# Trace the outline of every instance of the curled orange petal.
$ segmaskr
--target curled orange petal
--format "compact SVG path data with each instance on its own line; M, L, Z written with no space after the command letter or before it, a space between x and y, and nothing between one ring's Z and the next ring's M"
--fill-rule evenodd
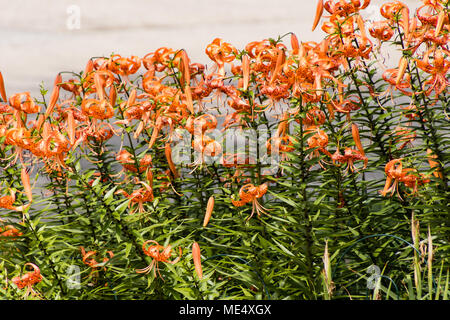
M201 262L201 255L200 248L197 242L194 242L193 246L192 247L192 253L195 269L196 272L200 280L203 276Z
M362 15L358 15L356 21L358 25L358 27L360 31L363 38L367 38L367 35L365 30L364 21L362 17L360 16Z
M100 100L104 100L104 93L103 82L101 78L99 73L95 73L94 78L95 87L96 87L97 94Z
M439 37L438 36L443 26L444 20L446 16L446 10L442 10L439 12L438 19L434 35L435 37Z
M383 197L386 196L387 193L391 190L392 178L388 176L386 179L386 182L384 187L383 190L380 191L380 193Z

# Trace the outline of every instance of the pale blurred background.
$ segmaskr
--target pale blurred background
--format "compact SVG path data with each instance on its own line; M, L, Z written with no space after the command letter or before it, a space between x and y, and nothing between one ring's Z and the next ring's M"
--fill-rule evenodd
M91 56L109 56L112 52L127 56L133 54L141 57L163 46L186 49L192 61L211 64L203 50L214 38L219 37L241 49L249 42L278 36L293 31L301 41L320 40L324 34L318 27L313 34L311 28L315 14L317 0L220 0L173 0L169 1L137 0L0 0L0 70L3 74L8 95L18 92L29 91L34 95L39 94L39 84L43 81L47 89L51 87L55 76L60 71L81 71ZM379 6L388 1L372 0L371 5L366 11L367 15L376 20L379 15ZM418 0L404 0L411 8L415 8L422 3ZM76 20L79 12L79 30Z

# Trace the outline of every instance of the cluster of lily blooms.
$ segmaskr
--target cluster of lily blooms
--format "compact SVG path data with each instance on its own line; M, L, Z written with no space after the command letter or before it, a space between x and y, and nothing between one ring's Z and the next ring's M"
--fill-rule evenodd
M128 194L124 189L116 192L131 200L130 205L138 205L140 211L144 210L143 203L153 201L153 178L164 179L168 188L172 181L180 177L180 173L172 160L171 141L177 128L186 129L195 136L192 145L196 151L209 156L221 156L224 165L241 169L235 161L241 155L223 154L221 144L207 135L208 131L217 127L218 120L209 106L217 100L217 109L226 107L228 111L221 129L250 127L268 110L275 111L291 99L298 101L297 106L277 114L278 126L276 134L267 141L267 148L284 154L294 150L297 139L290 134L289 119L294 119L302 126L307 146L320 165L346 165L346 171L357 172L356 161L362 161L364 169L369 162L360 140L358 125L352 121L352 113L357 112L362 102L354 95L345 94L346 84L339 79L339 74L355 67L362 67L382 43L391 40L396 30L401 33L405 47L417 58L402 57L397 68L384 70L383 77L390 87L386 92L377 93L371 84L364 83L374 97L398 90L408 96L412 96L411 76L407 71L409 63L415 63L425 74L423 94L427 96L444 94L448 85L447 74L450 64L447 46L450 28L448 11L441 0L426 0L413 17L407 6L399 1L385 3L380 10L385 20L371 23L368 29L360 11L369 5L370 0L320 0L313 29L317 27L325 9L329 14L321 29L329 35L321 42L299 42L295 35L291 33L291 48L273 39L250 42L242 52L218 38L207 46L206 53L215 65L208 71L205 65L191 62L185 50L175 50L163 47L142 57L123 57L117 54L107 57L90 59L83 73L74 78L62 79L67 73L57 74L49 103L38 102L25 92L7 96L4 83L0 72L0 134L3 157L8 157L11 165L20 161L24 192L30 202L26 205L16 205L15 189L0 198L0 207L10 210L23 211L33 202L29 174L30 168L40 161L48 172L57 173L62 179L65 171L74 170L65 161L67 155L79 148L91 148L94 143L102 143L130 128L134 139L144 139L148 144L148 149L163 146L168 170L159 172L152 170L152 158L150 154L138 157L124 149L117 152L116 159L130 175L134 176L134 185L140 187ZM386 164L387 186L380 192L383 196L394 193L400 183L414 190L429 180L411 168L403 168L401 159L395 159ZM333 120L337 112L344 114L353 138L354 146L346 146L342 153L339 147L332 154L328 149L328 136L323 127L324 122ZM252 203L252 213L267 213L258 200L267 192L268 184L255 185L247 183L239 190L239 199L232 202L237 207ZM171 246L164 247L150 239L143 244L144 253L153 258L152 265L137 272L148 272L162 262L176 263L180 258L170 261ZM14 281L20 288L40 282L39 268L29 263L35 270ZM400 127L395 129L403 148L416 137L410 129ZM96 269L95 252L86 252L82 248L83 262ZM10 225L0 229L0 237L17 237L21 234ZM193 248L194 261L201 277L200 250L197 243ZM420 111L413 104L405 110L405 116L415 119ZM435 157L429 149L430 165L436 168L435 175L440 176L438 162L431 160ZM143 67L146 71L132 79ZM211 215L213 200L206 213ZM369 35L378 41L378 45L373 44Z

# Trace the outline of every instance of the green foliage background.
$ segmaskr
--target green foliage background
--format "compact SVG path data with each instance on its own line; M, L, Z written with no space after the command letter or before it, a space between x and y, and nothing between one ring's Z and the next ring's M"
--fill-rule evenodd
M368 161L368 167L357 172L346 172L345 167L327 164L322 168L317 157L312 157L306 141L311 135L303 132L302 123L308 110L317 105L302 103L301 99L291 98L285 106L289 108L300 108L297 118L289 119L292 136L296 138L295 151L288 153L275 175L260 175L265 166L259 161L245 170L254 185L269 184L268 193L261 199L269 214L246 221L252 206L235 207L231 202L243 184L234 181L227 187L221 179L235 170L215 164L203 165L190 174L191 168L181 168L181 178L173 180L173 189L159 190L169 178L154 179L154 202L144 204L145 212L130 214L129 202L115 191L123 189L130 193L134 187L131 177L125 185L119 185L124 180L115 176L122 168L115 159L118 147L111 142L92 141L92 149L84 148L69 154L66 162L70 168L64 179L39 169L34 177L44 179L47 183L34 189L35 201L24 213L24 224L19 213L1 209L2 216L24 234L17 239L0 239L0 297L4 299L21 299L25 293L6 281L24 272L23 265L30 261L40 267L44 280L34 287L40 294L27 299L280 299L377 298L367 287L368 267L375 264L382 269L380 296L384 299L409 299L448 298L450 240L449 223L449 122L446 112L450 111L448 94L441 94L437 101L423 94L412 95L412 104L422 108L417 119L410 122L402 108L410 104L399 91L374 99L365 85L370 84L378 94L389 88L371 64L354 65L349 58L350 70L340 74L339 79L348 85L344 94L360 97L359 111L352 113L352 121L358 125ZM407 194L411 191L400 184L399 196L383 197L379 194L385 183L384 167L388 161L404 157L405 167L415 167L432 178L414 197ZM125 127L121 138L125 148L139 160L146 154L152 154L154 175L169 169L164 154L164 141L158 141L152 149L147 148L151 133L146 131L136 140L132 136L138 123ZM161 277L139 274L134 270L148 266L152 260L141 251L143 242L150 239L183 250L181 260L177 264L159 263ZM355 145L345 115L338 114L332 119L326 106L320 103L319 108L328 116L324 125L329 135L329 150ZM20 165L2 159L0 175L3 185L21 191ZM115 256L93 273L82 261L80 246L98 251L98 257L106 257L109 249ZM392 130L398 125L412 128L417 135L414 145L399 149ZM428 147L442 160L443 180L432 176L426 157ZM195 274L191 253L192 242L198 242L201 248L204 277L201 281ZM411 59L408 66L414 91L419 92L423 75ZM434 256L431 275L427 270L426 240L429 226L433 240ZM209 196L215 196L214 212L207 227L201 227ZM420 223L420 243L411 238L411 221L413 214ZM262 112L258 122L251 125L275 129L277 124L268 120L269 116ZM325 246L327 242L332 273L323 278ZM71 288L71 281L80 275L80 288ZM177 86L182 73L177 71L171 85ZM6 159L12 145L1 150L1 158ZM19 193L17 203L26 203L26 197ZM392 44L403 45L400 33ZM250 101L256 92L242 92ZM74 264L81 273L67 272ZM116 107L127 99L127 93L117 101ZM77 79L83 81L82 72Z

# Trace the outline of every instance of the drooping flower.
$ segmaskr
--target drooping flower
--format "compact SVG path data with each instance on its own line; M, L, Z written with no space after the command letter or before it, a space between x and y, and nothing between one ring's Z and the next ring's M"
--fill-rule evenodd
M34 285L40 282L43 278L40 272L40 271L39 267L32 263L26 263L25 266L31 266L33 269L33 271L28 272L21 276L17 276L13 278L12 279L11 281L20 289L27 288L26 290L25 297L26 297L30 294L35 295L37 294L35 290L33 289L33 285Z
M232 200L232 204L237 207L241 207L250 202L252 203L252 211L250 216L245 220L247 221L254 216L255 211L259 217L263 214L268 214L266 209L257 201L267 192L268 188L267 184L263 184L258 186L256 186L250 183L241 187L239 194L240 200Z
M152 240L148 240L143 243L142 247L144 254L152 258L150 265L145 268L136 270L137 273L144 273L146 274L154 270L154 275L156 278L156 271L162 279L159 269L158 263L163 262L173 264L177 263L181 259L182 251L180 246L179 249L179 256L173 260L169 261L172 255L172 247L173 246L169 245L165 247L160 245L156 241ZM155 245L148 246L151 242Z

